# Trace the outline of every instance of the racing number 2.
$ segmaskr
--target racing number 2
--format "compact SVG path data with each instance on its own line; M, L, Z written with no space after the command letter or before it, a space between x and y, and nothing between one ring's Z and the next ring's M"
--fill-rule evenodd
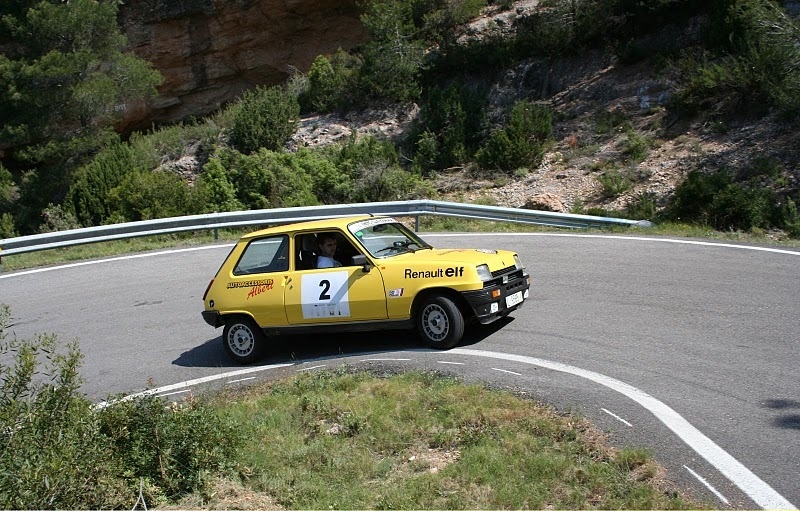
M319 318L338 319L350 317L348 282L349 272L340 270L338 271L329 271L322 274L307 274L301 276L301 291L300 302L303 318Z
M319 301L330 300L332 297L327 293L330 289L331 285L328 280L320 280L319 287L323 288L319 296Z

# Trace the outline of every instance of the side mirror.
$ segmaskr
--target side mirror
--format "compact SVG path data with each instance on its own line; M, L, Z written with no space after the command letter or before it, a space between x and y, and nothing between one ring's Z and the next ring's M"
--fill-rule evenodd
M356 255L352 256L352 266L362 266L364 274L370 272L370 266L365 255L361 254Z

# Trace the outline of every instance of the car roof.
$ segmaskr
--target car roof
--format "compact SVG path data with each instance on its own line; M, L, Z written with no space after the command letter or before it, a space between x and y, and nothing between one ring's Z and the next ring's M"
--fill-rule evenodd
M325 229L337 229L346 230L347 225L355 221L373 218L389 218L384 216L359 215L355 216L338 217L298 222L287 224L278 225L246 234L240 239L249 239L255 237L308 230Z

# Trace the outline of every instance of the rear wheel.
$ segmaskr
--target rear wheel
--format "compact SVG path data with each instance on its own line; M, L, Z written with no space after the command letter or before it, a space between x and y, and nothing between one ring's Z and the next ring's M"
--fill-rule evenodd
M439 349L448 349L458 345L464 333L464 318L456 304L449 298L439 295L435 295L426 299L418 311L416 319L417 328L422 339L429 347Z
M251 363L260 358L266 343L265 335L262 329L250 318L241 316L238 316L226 319L223 331L223 343L227 352L232 359L237 362L243 364Z

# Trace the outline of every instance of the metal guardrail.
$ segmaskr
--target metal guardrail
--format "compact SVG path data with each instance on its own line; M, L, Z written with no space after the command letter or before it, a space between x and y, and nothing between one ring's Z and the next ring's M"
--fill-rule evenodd
M511 222L570 228L605 227L612 226L651 227L651 222L572 214L428 200L403 201L268 209L218 213L178 217L91 227L4 239L0 240L0 257L24 253L91 243L190 231L209 230L234 227L272 225L308 220L366 214L416 218L418 228L419 216L441 216Z

